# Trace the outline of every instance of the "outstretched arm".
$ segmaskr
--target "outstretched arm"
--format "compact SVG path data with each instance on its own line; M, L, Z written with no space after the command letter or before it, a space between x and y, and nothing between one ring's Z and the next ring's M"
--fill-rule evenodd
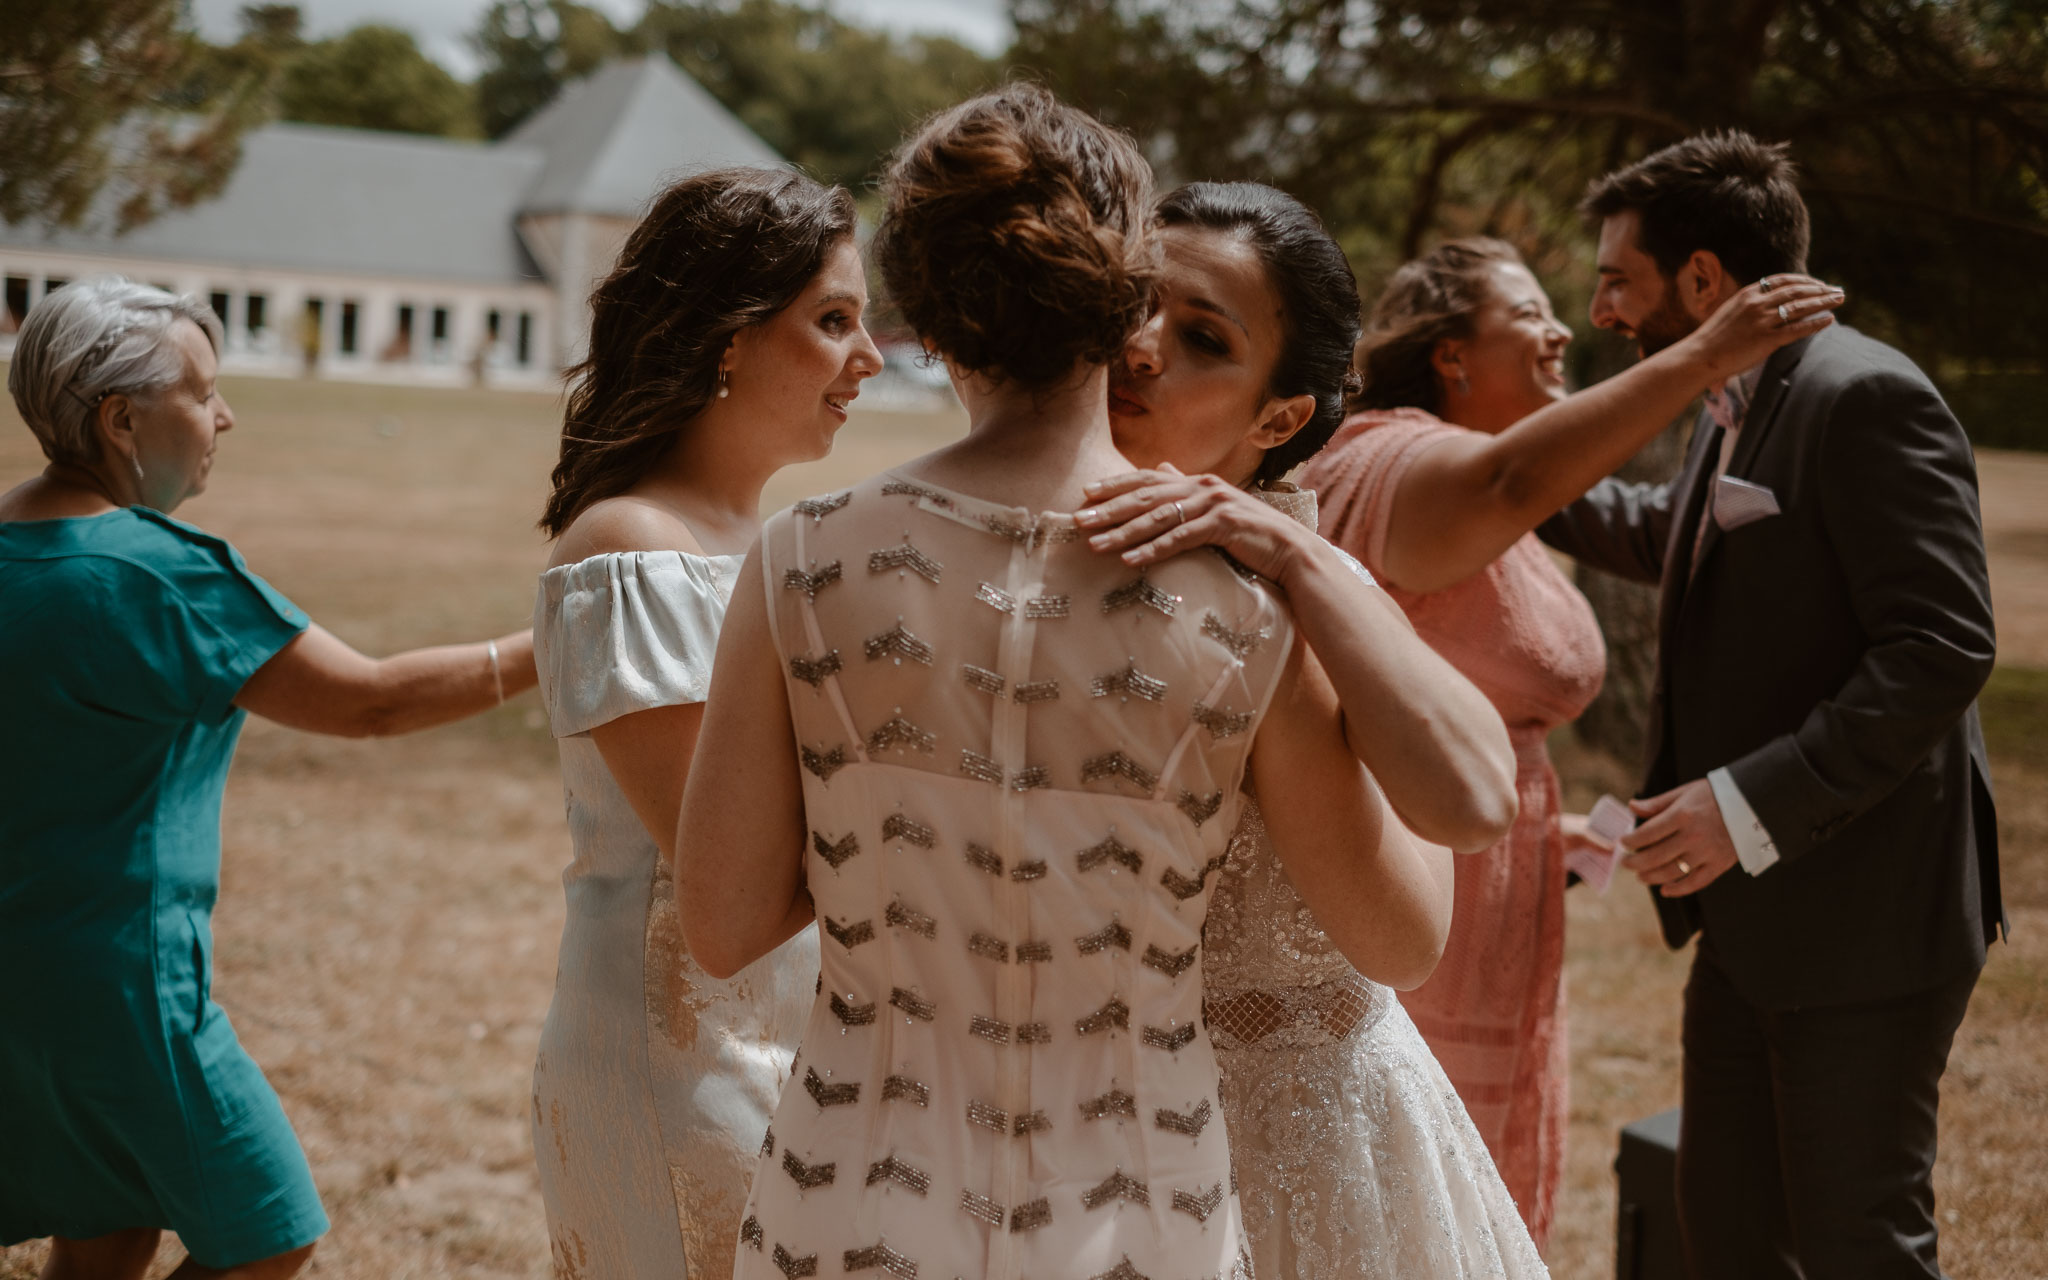
M479 713L537 684L530 629L500 637L495 641L417 649L382 659L371 659L315 623L290 642L251 676L234 701L239 707L270 720L304 731L351 737L389 736L428 728Z
M1169 467L1111 478L1089 488L1094 506L1078 516L1083 528L1098 529L1090 545L1135 565L1146 565L1204 544L1220 548L1279 587L1287 595L1295 620L1337 696L1344 744L1381 784L1395 812L1417 835L1460 852L1474 852L1498 842L1516 817L1515 762L1503 722L1482 692L1419 639L1398 605L1312 530L1215 476L1183 476Z
M1666 546L1674 516L1674 490L1671 484L1649 485L1610 478L1600 481L1585 495L1548 518L1536 530L1542 542L1582 562L1625 579L1653 586L1661 581Z
M713 977L729 977L776 947L814 919L814 908L803 880L804 799L784 680L771 635L757 543L741 570L720 637L709 700L683 798L676 844L676 892L683 930L694 960Z
M1521 538L1631 458L1705 389L1754 365L1779 348L1828 326L1843 294L1802 276L1777 276L1769 290L1753 284L1732 297L1694 333L1614 377L1547 406L1496 435L1460 431L1429 448L1406 469L1393 495L1382 566L1390 582L1410 592L1429 593L1456 584L1487 566Z
M1390 813L1375 781L1346 748L1336 693L1305 643L1297 642L1252 750L1251 775L1275 850L1288 876L1317 921L1355 968L1372 980L1403 990L1419 986L1436 967L1448 935L1454 887L1449 851L1414 839Z

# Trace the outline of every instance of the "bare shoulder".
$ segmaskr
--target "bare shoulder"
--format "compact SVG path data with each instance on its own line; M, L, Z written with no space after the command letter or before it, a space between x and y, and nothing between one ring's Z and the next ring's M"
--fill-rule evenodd
M580 513L556 541L548 565L552 568L607 554L668 550L703 555L699 541L677 510L660 502L633 495L621 495L601 500Z

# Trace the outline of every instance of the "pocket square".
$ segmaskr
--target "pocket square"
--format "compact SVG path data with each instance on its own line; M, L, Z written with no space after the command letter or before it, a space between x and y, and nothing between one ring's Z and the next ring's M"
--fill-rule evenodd
M1773 491L1766 486L1738 478L1724 475L1716 480L1713 514L1716 525L1725 533L1759 520L1779 514L1781 509Z

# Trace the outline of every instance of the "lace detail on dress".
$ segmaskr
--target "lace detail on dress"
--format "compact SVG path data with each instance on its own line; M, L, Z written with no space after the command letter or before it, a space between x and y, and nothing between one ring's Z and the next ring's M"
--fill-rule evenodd
M1260 1280L1323 1280L1327 1277L1395 1276L1453 1280L1542 1277L1547 1273L1481 1140L1446 1077L1390 991L1357 973L1322 931L1280 867L1256 800L1246 797L1205 929L1205 1013L1223 1072L1221 1095L1241 1205Z
M1214 894L1204 936L1205 1014L1223 1073L1221 1096L1245 1226L1260 1280L1324 1280L1339 1277L1392 1276L1453 1280L1542 1277L1547 1272L1477 1131L1434 1057L1391 992L1357 973L1324 933L1283 872L1256 802L1246 797ZM1313 527L1314 503L1286 502L1268 490L1255 494Z
M1255 800L1246 798L1212 902L1204 942L1208 949L1205 1016L1220 1048L1237 1049L1256 1044L1267 1049L1331 1044L1370 1028L1393 1002L1391 992L1359 975L1320 927L1298 895L1272 851L1263 816Z

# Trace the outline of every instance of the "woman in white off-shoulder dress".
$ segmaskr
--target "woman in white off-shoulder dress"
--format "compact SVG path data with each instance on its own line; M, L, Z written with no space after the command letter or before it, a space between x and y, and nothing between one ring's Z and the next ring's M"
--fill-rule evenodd
M733 978L713 979L690 960L678 924L671 875L676 818L721 626L764 481L783 464L824 454L860 381L881 364L859 321L864 292L848 195L792 174L737 169L687 178L660 196L594 298L590 359L577 371L544 527L557 538L552 566L541 576L533 624L542 695L559 745L574 858L564 875L567 913L557 979L534 1072L533 1133L556 1276L577 1280L726 1278L750 1173L787 1071L819 971L816 933L808 930Z
M1359 333L1356 289L1341 252L1307 210L1285 195L1253 184L1193 184L1162 202L1166 263L1157 310L1133 341L1111 390L1117 445L1149 470L1102 485L1082 524L1113 530L1105 546L1149 556L1211 544L1283 587L1305 636L1341 692L1351 743L1408 824L1427 837L1465 851L1486 847L1512 817L1513 758L1503 729L1476 688L1386 637L1401 615L1357 563L1316 536L1316 498L1277 479L1322 446L1342 417L1351 349ZM1536 1277L1547 1273L1477 1130L1435 1058L1384 981L1411 987L1428 974L1353 945L1349 957L1326 933L1283 867L1256 798L1246 796L1205 928L1205 1016L1223 1074L1222 1095L1242 1209L1260 1279ZM1286 404L1313 404L1290 418Z

